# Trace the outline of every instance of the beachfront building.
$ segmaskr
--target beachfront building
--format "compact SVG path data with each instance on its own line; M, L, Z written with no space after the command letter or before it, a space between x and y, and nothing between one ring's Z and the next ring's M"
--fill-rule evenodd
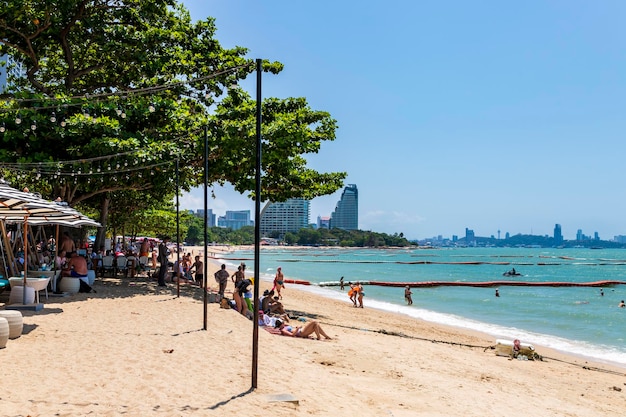
M337 204L335 210L331 215L330 220L330 228L336 228L348 230L358 230L358 190L356 185L350 184L344 188L341 198Z
M310 204L309 200L298 198L294 198L283 202L267 203L261 212L259 229L262 236L271 237L282 237L288 232L297 233L300 229L308 227L310 214Z
M250 210L241 210L237 211L226 211L225 216L218 216L217 223L218 227L230 228L233 230L238 230L245 226L252 226L254 223L250 219Z

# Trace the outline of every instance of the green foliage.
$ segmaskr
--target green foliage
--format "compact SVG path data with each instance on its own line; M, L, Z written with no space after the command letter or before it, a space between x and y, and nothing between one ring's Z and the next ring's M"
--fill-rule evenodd
M158 211L169 205L176 188L175 161L179 161L178 182L183 191L203 181L204 127L208 125L209 183L231 182L238 191L253 194L255 173L255 101L234 85L255 71L254 61L245 57L247 50L240 47L225 50L215 38L216 28L213 18L192 23L188 10L174 0L7 0L0 6L0 52L6 52L25 68L25 76L11 78L12 87L0 102L0 125L6 126L6 133L0 133L0 163L38 163L35 168L18 171L4 169L4 175L13 175L26 184L35 184L46 198L60 197L69 203L104 213L103 225L109 205L112 224L115 228L156 230L153 219L163 220L162 229L171 229L171 222ZM332 193L341 187L346 173L321 173L308 168L304 155L319 152L323 141L335 139L336 122L327 112L312 110L303 98L270 99L263 102L263 198L278 202L293 197L309 198ZM282 63L265 61L263 71L276 74L282 70ZM54 165L59 161L77 161L70 166ZM219 100L213 115L208 108ZM114 156L96 160L104 155Z

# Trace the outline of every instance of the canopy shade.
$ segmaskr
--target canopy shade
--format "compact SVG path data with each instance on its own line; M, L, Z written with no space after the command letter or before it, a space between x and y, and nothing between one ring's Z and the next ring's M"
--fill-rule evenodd
M4 180L0 180L0 219L10 223L16 223L27 222L32 225L56 224L73 227L88 226L93 226L98 227L100 224L65 204L46 200L31 193L20 191L8 185Z

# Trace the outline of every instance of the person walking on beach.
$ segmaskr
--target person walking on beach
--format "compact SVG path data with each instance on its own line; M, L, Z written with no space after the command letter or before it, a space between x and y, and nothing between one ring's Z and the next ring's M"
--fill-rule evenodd
M350 290L349 288L348 294L350 299L353 303L354 307L357 307L357 293L355 284L349 282Z
M413 304L412 297L412 293L409 285L407 285L404 292L406 303L407 301L407 305L411 305Z
M276 291L277 296L281 299L282 299L281 290L281 288L285 288L284 283L284 276L282 272L282 268L278 266L274 281L274 285L272 289Z
M226 269L226 265L222 263L221 269L217 271L214 275L215 279L218 283L219 285L219 289L218 293L223 297L226 289L227 283L227 281L230 275Z
M162 241L159 245L158 250L158 261L160 262L160 266L158 278L158 287L166 287L165 278L169 265L168 266L169 260L169 250L167 247L167 243L170 239L169 236L165 236Z

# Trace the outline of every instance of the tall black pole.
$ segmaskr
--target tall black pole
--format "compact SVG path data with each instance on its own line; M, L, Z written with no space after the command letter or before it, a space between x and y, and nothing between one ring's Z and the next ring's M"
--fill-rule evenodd
M179 160L177 157L175 166L176 168L176 223L177 243L176 245L177 251L176 260L177 258L176 266L176 270L173 275L175 274L177 278L177 297L180 297L180 273L179 275L180 267L180 230L179 223L180 219L179 214Z
M203 329L207 330L208 326L207 321L208 321L207 306L208 301L207 290L207 281L208 267L207 263L208 259L207 249L208 249L207 243L208 239L208 168L208 129L206 125L204 128L204 237L203 274L203 280L202 284L203 288L204 305L203 322Z
M253 316L253 340L252 363L252 388L257 389L258 363L258 322L260 275L260 215L261 193L261 170L262 144L261 135L262 117L261 119L262 101L261 87L262 85L262 60L257 58L256 63L257 82L256 87L257 92L256 97L256 163L255 180L256 184L255 193L255 245L254 268L255 273L254 286L254 298L253 303L254 307Z

